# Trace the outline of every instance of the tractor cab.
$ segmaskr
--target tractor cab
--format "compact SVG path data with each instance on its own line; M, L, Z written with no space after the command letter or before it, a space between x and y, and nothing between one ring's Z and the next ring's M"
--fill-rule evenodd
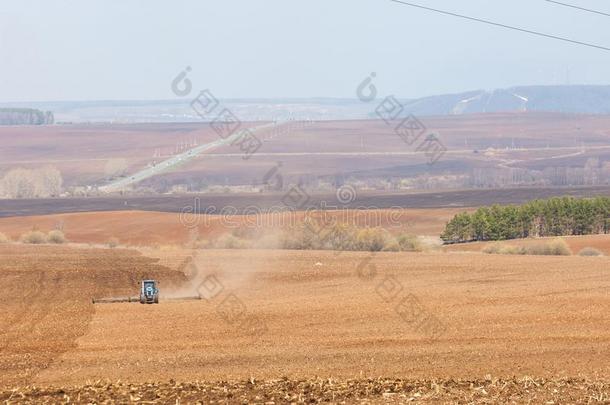
M142 280L141 284L140 299L140 304L154 304L152 303L158 304L159 292L157 286L157 282L154 280Z

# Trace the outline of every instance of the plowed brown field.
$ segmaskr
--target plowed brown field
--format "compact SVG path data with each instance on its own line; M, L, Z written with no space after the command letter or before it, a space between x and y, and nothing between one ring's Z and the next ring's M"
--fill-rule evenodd
M145 257L135 251L78 249L66 247L14 245L0 245L0 366L0 385L19 384L29 381L39 372L49 367L59 355L76 348L76 339L87 333L95 311L90 299L99 295L133 292L142 277L160 278L171 285L183 282L184 275L155 264L157 260Z
M234 380L288 378L366 378L379 376L426 379L479 379L487 375L508 378L528 375L547 378L572 377L607 379L610 374L610 262L608 258L495 256L475 253L381 253L371 257L363 252L273 251L202 251L197 262L199 276L215 294L205 301L163 302L163 297L186 295L192 288L179 289L187 279L178 269L189 252L174 250L156 252L165 266L134 251L26 245L0 245L2 328L1 384L5 386L28 383L51 385L80 384L101 379L135 382L157 381ZM137 293L137 281L145 276L161 279L162 296L161 305L119 304L91 304L92 296ZM432 333L421 319L436 319L441 326Z
M0 218L0 231L15 240L23 233L35 228L48 232L61 224L68 239L73 242L82 242L105 243L110 237L117 237L121 243L134 246L149 245L181 245L188 241L189 235L178 213L149 212L141 211L116 211L112 212L95 212ZM372 226L382 226L392 231L423 235L439 235L448 221L456 214L466 209L406 209L393 212L389 210L331 211L328 215L356 224ZM289 226L293 222L302 221L304 212L286 212L273 214L263 214L249 217L236 215L227 217L198 215L198 219L190 215L187 221L198 226L200 236L205 239L225 233L239 227L246 227L254 229L276 229Z
M180 382L135 384L125 383L96 383L73 387L55 388L28 387L23 389L0 391L0 400L7 404L72 403L144 403L148 404L207 403L273 404L278 403L335 403L339 404L354 403L370 404L407 403L480 404L529 403L552 404L587 404L606 403L610 401L609 384L578 379L567 379L549 380L524 377L519 379L436 380L366 379L342 381L322 378L293 380L287 379L260 381L253 379L236 382Z

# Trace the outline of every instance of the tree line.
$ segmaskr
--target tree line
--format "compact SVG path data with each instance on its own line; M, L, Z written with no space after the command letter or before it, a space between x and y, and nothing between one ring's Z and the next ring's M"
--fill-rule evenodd
M590 199L579 199L571 197L557 197L545 200L535 200L522 205L493 206L479 208L473 213L464 212L456 215L447 224L440 238L446 243L454 243L476 241L500 240L535 237L579 235L610 233L610 197L598 197Z
M0 125L48 125L54 123L54 116L52 112L48 111L43 111L35 109L25 108L0 108Z

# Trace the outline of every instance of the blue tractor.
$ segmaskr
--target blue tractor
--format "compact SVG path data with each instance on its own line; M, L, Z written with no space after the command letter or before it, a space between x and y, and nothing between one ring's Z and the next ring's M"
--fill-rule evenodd
M140 304L159 304L159 291L157 287L157 282L154 280L142 280L141 284L140 299Z

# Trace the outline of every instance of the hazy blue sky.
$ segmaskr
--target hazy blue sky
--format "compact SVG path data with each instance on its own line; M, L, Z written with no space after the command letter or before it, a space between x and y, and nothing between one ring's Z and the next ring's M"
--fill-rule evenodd
M187 65L193 68L191 75L195 89L211 88L218 97L354 97L354 89L366 75L375 70L379 92L405 97L527 84L565 84L569 68L571 84L610 84L610 52L585 48L460 20L399 5L386 0L176 0L38 0L0 0L0 101L34 101L102 99L175 99L170 90L170 81ZM556 6L543 0L412 0L422 4L595 43L610 47L610 18ZM610 11L610 4L602 0L566 0L578 5Z

